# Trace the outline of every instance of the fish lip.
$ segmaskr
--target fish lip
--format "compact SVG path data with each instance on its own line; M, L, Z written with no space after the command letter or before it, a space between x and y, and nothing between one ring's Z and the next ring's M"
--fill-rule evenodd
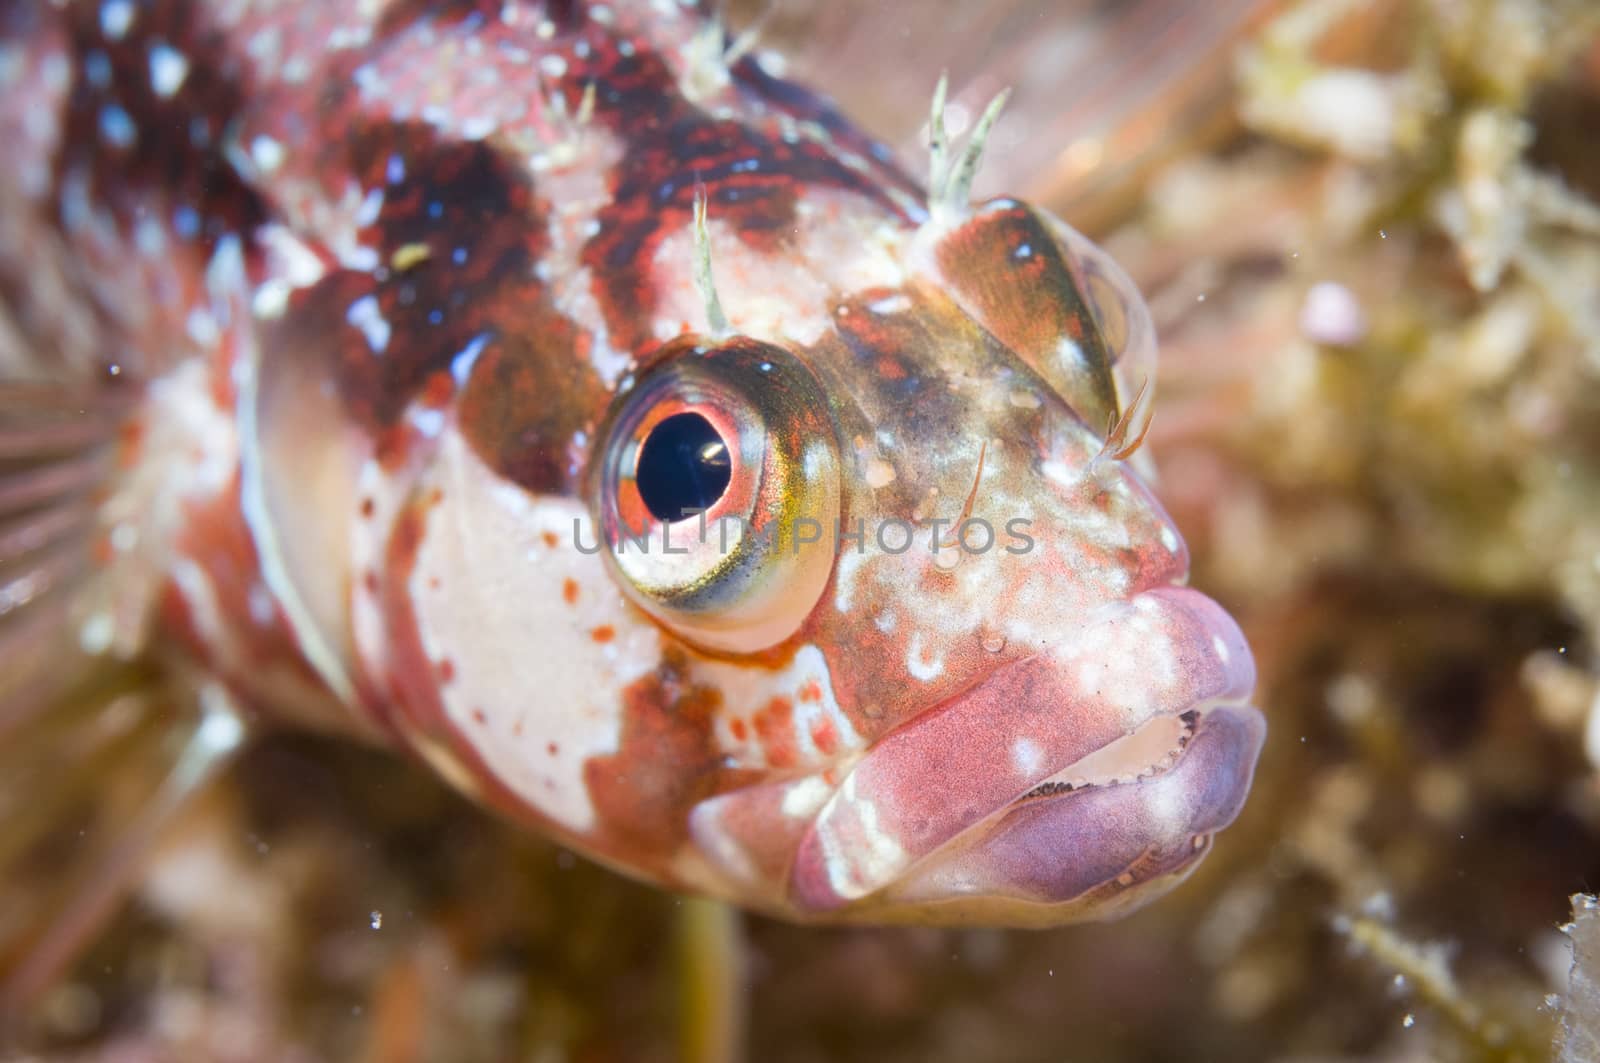
M1204 714L1216 708L1216 704L1196 704L1175 714L1164 714L1145 723L1140 729L1111 741L1043 780L1032 789L993 814L999 816L1026 805L1064 798L1074 793L1123 785L1134 785L1167 773L1175 768L1191 741ZM1180 725L1172 743L1159 751L1160 755L1143 762L1133 762L1132 771L1096 779L1093 768L1086 763L1101 757L1120 743L1137 740L1140 731L1173 722Z
M1129 778L1116 778L1040 793L1048 781L976 822L908 868L875 902L881 905L963 909L967 919L984 912L988 920L1023 925L1041 925L1119 914L1166 892L1187 877L1210 850L1215 835L1236 820L1249 790L1265 732L1265 716L1247 700L1199 702L1178 714L1185 722L1179 741L1159 760L1144 764ZM1150 791L1169 785L1183 792L1184 774L1204 775L1206 766L1190 762L1191 753L1242 765L1243 771L1214 771L1209 785L1187 787L1192 800L1189 816L1164 839L1153 833L1143 845L1105 845L1104 851L1121 855L1089 863L1099 869L1066 877L1078 888L1060 889L1059 863L1046 859L1009 860L1018 870L1007 891L993 882L987 891L963 889L963 882L938 872L964 851L982 847L1022 817L1070 821L1085 803L1097 806L1075 817L1099 826L1119 817L1118 805L1130 806L1125 818L1137 818L1141 804L1165 804L1165 798L1140 801ZM1052 893L1022 889L1020 883L1051 881ZM1200 747L1210 738L1215 747L1220 736L1221 746L1207 750ZM1092 761L1109 747L1103 747L1083 759ZM1106 830L1115 844L1121 831Z
M927 869L980 846L974 839L1053 816L1070 825L1092 804L1131 822L1154 794L1173 806L1194 806L1198 834L1211 834L1230 823L1244 800L1264 733L1264 717L1248 703L1255 684L1254 665L1237 625L1210 599L1187 588L1163 585L1118 603L1064 656L1037 655L1009 662L966 691L947 699L883 738L857 763L801 840L790 875L789 899L799 910L816 913L941 904L940 887L961 893L961 885L947 875L943 886L928 879ZM1160 646L1169 676L1136 712L1137 695L1147 680L1128 655L1147 642ZM1209 780L1190 763L1196 735L1206 735L1206 761L1220 777ZM1029 769L1018 757L1036 742L1042 758ZM1086 784L1045 791L1047 784L1073 780L1076 771ZM1204 850L1184 834L1192 865ZM1132 742L1131 760L1118 756L1115 746ZM1123 770L1107 775L1099 770L1109 762ZM1122 663L1101 671L1102 656ZM1028 922L1006 916L995 922ZM1161 741L1163 727L1174 740Z

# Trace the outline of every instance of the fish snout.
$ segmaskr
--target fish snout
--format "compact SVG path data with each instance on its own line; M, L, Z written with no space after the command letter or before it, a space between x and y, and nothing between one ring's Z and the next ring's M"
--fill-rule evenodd
M1101 608L1061 646L1007 663L965 691L910 720L875 743L823 806L800 842L789 880L790 901L798 911L819 916L853 908L864 918L1040 925L1107 916L1152 899L1179 882L1209 849L1213 835L1233 821L1246 797L1265 732L1264 716L1247 703L1255 683L1255 666L1238 625L1213 600L1188 588L1161 586Z

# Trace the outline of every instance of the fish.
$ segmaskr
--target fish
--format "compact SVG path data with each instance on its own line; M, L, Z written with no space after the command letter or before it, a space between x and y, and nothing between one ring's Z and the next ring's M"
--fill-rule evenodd
M0 635L7 661L0 741L59 714L69 680L98 661L147 661L194 706L201 746L220 760L255 733L309 727L412 756L480 804L628 876L795 922L1043 927L1122 915L1170 890L1192 872L1243 806L1266 732L1248 643L1224 608L1188 585L1189 556L1139 445L1152 414L1157 338L1138 290L1108 254L1056 216L1009 196L973 202L970 190L1003 96L960 139L946 133L943 82L934 93L924 178L700 5L633 0L339 0L329 3L86 0L0 7L0 127L13 155L0 180Z

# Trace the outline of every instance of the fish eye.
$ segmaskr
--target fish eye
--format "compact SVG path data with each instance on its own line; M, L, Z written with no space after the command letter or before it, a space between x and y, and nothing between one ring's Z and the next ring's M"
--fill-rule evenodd
M836 437L820 385L804 363L782 348L741 337L714 342L683 336L650 360L630 387L620 390L598 432L597 464L590 469L588 492L608 563L625 594L659 622L687 641L716 652L751 653L781 642L800 626L819 598L833 567L840 500L840 465Z
M677 522L704 511L722 497L732 476L728 444L706 418L698 412L675 413L655 425L639 449L635 477L644 505L658 522Z

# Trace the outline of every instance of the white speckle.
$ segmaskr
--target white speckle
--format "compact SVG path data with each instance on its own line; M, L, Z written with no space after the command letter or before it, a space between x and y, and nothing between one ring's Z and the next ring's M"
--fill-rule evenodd
M293 288L288 282L280 278L273 278L264 282L259 286L252 299L252 311L255 316L262 319L273 319L281 316L286 309L288 300Z
M892 632L896 628L898 620L898 614L891 612L886 611L878 613L873 619L874 624L880 631L886 634Z
M1068 370L1079 370L1086 364L1081 346L1072 338L1064 336L1059 340L1057 350L1057 358Z
M100 9L100 26L103 34L113 40L121 40L131 26L135 13L134 4L129 0L105 0Z
M335 27L327 37L327 47L332 50L363 47L371 38L371 26L367 24Z
M1415 1018L1413 1014L1408 1013L1403 1017L1402 1024L1404 1028L1409 1029L1413 1027L1415 1023Z
M885 316L904 313L911 308L911 300L902 293L896 293L876 300L868 304L868 309L876 315Z
M1019 738L1012 745L1012 763L1019 776L1032 777L1038 774L1043 762L1043 750L1030 738Z
M1225 664L1229 663L1231 656L1230 651L1225 641L1220 636L1214 635L1212 639L1213 648L1218 659L1221 663Z
M429 438L437 437L444 426L444 414L441 410L419 407L410 411L408 415L408 422L423 436ZM608 650L614 650L614 647L607 647Z
M1080 477L1078 472L1061 461L1053 459L1042 463L1040 469L1047 479L1057 483L1070 486L1076 483Z
M115 633L113 620L109 613L99 612L89 617L82 626L79 633L79 645L84 652L93 655L105 653L111 647Z
M257 581L252 584L247 594L247 606L251 618L258 626L267 627L271 625L276 615L275 604L271 594L264 583Z
M195 343L203 347L213 345L220 337L220 329L214 316L206 309L198 307L191 311L186 320L186 333Z
M380 188L373 188L366 193L354 217L354 221L357 226L365 228L377 222L381 212L385 197L384 190Z
M464 121L460 129L461 136L467 140L473 141L482 140L494 132L499 127L496 119L490 116L478 116Z
M151 85L158 96L165 98L173 97L181 88L189 71L189 60L180 52L163 42L156 42L149 50L149 65Z
M377 910L372 910L369 916L369 925L374 930L381 929L383 918L381 911Z
M342 264L349 268L358 271L372 273L379 269L381 265L381 261L375 248L362 245L346 250L341 257Z
M822 805L831 794L831 789L819 776L812 776L793 783L784 793L781 804L783 814L792 818L804 818L813 815Z
M147 215L139 220L134 232L135 245L141 254L149 258L157 258L166 250L166 238L164 230L154 217Z
M383 82L380 74L376 67L369 63L358 67L351 73L352 80L363 93L372 94L377 93L382 87Z
M566 75L568 68L565 58L558 54L548 54L541 58L539 65L542 72L552 78L561 78Z
M910 640L907 653L906 666L909 674L914 678L924 682L931 681L943 673L943 661L942 654L931 661L925 659L922 650L920 633L914 633Z
M464 388L475 363L489 339L489 333L482 333L471 340L451 361L450 371L458 389Z
M286 83L295 84L302 84L308 80L312 71L311 64L305 56L297 54L286 62L280 72L282 78Z
M246 53L260 65L268 67L275 66L280 60L283 44L283 30L276 26L269 26L250 35L245 43Z
M250 153L252 162L263 173L272 173L283 163L286 154L282 145L272 137L265 135L259 135L251 142Z
M858 575L858 570L866 558L861 548L841 548L836 578L835 607L838 613L848 613L853 605L853 591Z
M348 308L346 318L347 322L362 332L372 352L377 355L385 350L391 334L391 327L381 313L376 296L368 295L354 301Z
M102 137L109 143L117 147L126 148L133 144L137 135L137 129L132 119L123 108L115 104L109 104L101 109L99 116L99 127Z
M1181 541L1173 528L1163 525L1160 530L1159 535L1162 544L1169 552L1174 554L1178 553L1181 547Z
M119 553L129 553L137 546L139 539L139 530L135 524L126 521L116 525L110 535L110 542L114 550Z
M543 40L549 40L554 37L556 28L554 22L547 19L538 23L535 30L537 36Z

